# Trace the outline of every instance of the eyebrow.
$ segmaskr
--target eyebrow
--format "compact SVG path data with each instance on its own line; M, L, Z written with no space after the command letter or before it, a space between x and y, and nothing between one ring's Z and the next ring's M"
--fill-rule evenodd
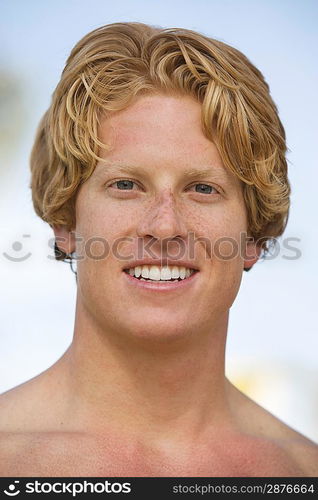
M211 167L201 168L197 169L193 168L186 169L183 173L187 178L191 179L195 178L199 179L204 178L208 176L216 177L220 178L221 176L224 180L228 180L228 175L224 167L216 170L212 165ZM148 171L147 168L136 166L112 163L103 162L98 165L101 170L101 174L106 171L122 173L141 174L147 175Z

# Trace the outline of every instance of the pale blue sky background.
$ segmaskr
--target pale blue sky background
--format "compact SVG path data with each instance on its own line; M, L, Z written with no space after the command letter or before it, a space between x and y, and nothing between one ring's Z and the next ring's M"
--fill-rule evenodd
M290 152L288 156L292 193L292 204L290 218L284 237L299 238L295 245L301 250L301 259L287 260L295 253L286 249L274 260L257 264L252 272L244 275L239 296L231 312L227 351L229 375L241 381L272 412L305 434L318 439L317 353L318 349L317 278L317 144L317 40L318 3L314 1L239 1L194 0L190 1L129 1L113 2L97 0L40 1L2 0L0 8L0 138L1 142L0 187L0 392L12 387L43 371L60 356L71 341L76 290L74 280L66 265L46 258L53 251L46 245L52 231L33 214L29 184L28 159L37 123L48 106L68 54L76 42L89 31L104 24L121 21L137 21L169 27L183 27L193 29L231 44L246 54L265 75L285 126ZM22 262L13 262L4 256L4 252L16 258L31 252L30 258ZM11 245L18 241L24 244L22 249Z

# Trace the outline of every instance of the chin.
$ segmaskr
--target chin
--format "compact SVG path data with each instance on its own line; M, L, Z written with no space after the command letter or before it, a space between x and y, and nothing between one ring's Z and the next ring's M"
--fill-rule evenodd
M143 342L145 344L152 344L153 342L165 344L171 344L171 342L176 342L184 340L190 337L195 328L195 324L191 329L191 326L183 320L182 322L162 321L156 321L155 325L153 319L149 319L149 321L145 320L142 323L136 322L133 328L129 324L129 328L125 329L126 333L130 338Z

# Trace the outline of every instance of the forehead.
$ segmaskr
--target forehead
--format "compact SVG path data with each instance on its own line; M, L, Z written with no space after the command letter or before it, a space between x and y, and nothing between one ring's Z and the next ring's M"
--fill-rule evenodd
M123 150L127 153L149 155L155 150L157 155L164 158L170 156L175 157L182 152L187 153L203 153L207 149L209 154L216 153L216 148L204 135L201 128L201 105L190 97L179 97L159 95L139 97L134 104L123 110L103 119L101 123L99 133L101 140L111 147L106 156L119 153Z
M180 96L152 95L138 98L132 105L103 119L100 124L99 135L101 141L107 145L107 149L101 150L99 154L104 161L98 162L94 174L97 175L109 167L122 169L126 166L141 168L146 168L150 171L155 170L161 173L165 171L180 173L191 172L195 175L196 171L216 173L233 182L238 183L236 176L223 166L222 160L214 143L204 135L201 123L201 105L191 97Z

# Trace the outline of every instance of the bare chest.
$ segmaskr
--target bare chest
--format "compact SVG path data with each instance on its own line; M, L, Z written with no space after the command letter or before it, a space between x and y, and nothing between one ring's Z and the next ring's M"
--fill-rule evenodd
M0 471L0 475L40 477L142 477L251 477L300 476L304 474L292 459L283 450L270 446L261 446L239 445L235 442L231 445L223 444L201 446L197 449L157 450L142 448L118 442L117 448L113 443L101 443L94 440L50 439L33 440L19 450L12 450L2 461L3 465Z

